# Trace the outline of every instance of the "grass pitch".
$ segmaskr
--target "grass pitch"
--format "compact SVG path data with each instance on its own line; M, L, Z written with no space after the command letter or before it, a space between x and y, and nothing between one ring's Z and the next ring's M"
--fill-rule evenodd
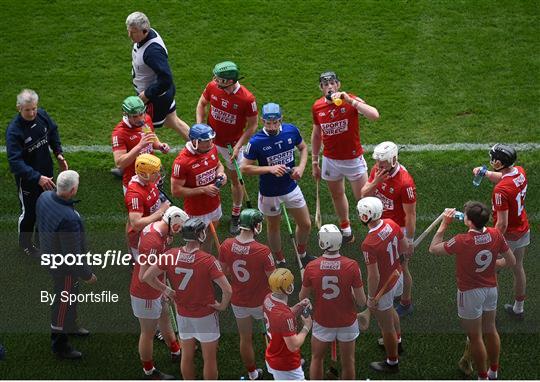
M239 64L246 86L256 95L259 105L271 101L283 104L286 121L297 125L308 142L311 129L310 105L319 95L317 80L319 72L334 68L341 77L343 90L354 92L379 109L382 118L376 122L361 121L362 142L372 144L391 139L398 143L511 142L539 142L539 3L524 1L469 2L465 1L409 2L323 2L187 1L183 2L35 1L24 5L10 0L3 3L6 25L0 37L2 76L0 116L4 128L14 115L15 95L24 87L32 87L40 94L40 102L59 124L63 143L73 145L109 144L112 127L119 121L121 100L132 93L130 73L130 43L124 27L125 16L136 9L146 13L167 44L176 85L179 115L189 123L194 123L195 106L215 63L230 58ZM110 290L121 295L119 304L79 304L81 322L95 334L91 338L73 341L86 357L78 363L56 361L49 352L49 306L39 302L39 290L51 290L49 275L35 262L21 256L17 249L16 228L18 201L5 154L0 154L0 183L4 192L0 194L1 276L0 342L7 346L7 358L0 362L0 379L139 379L142 375L137 353L137 321L132 317L129 299L129 268L113 267L95 270L99 280L95 287L82 286L82 292ZM428 256L426 239L413 260L415 314L402 322L406 352L402 358L401 371L395 379L461 379L455 365L462 352L463 339L456 314L453 259ZM498 321L502 341L501 378L536 379L540 370L530 356L540 352L539 318L538 201L540 152L518 152L518 161L528 172L529 184L526 207L531 219L532 239L525 262L528 278L527 320L519 324L508 319L500 309ZM446 207L461 207L466 200L477 199L489 204L491 188L486 181L478 190L471 186L471 168L487 162L487 152L402 153L400 158L415 178L418 190L418 234ZM112 164L112 154L76 153L66 155L71 167L81 173L79 212L85 217L91 250L100 253L110 249L125 250L123 231L125 216L120 183L107 173ZM241 364L232 312L221 315L222 333L219 355L220 378L236 379L245 372ZM384 357L375 344L377 334L374 325L357 340L357 378L381 378L368 368L368 362ZM343 253L359 260L364 277L366 273L358 246L365 233L350 208L357 242ZM156 366L179 377L178 367L168 362L165 346L155 344ZM300 183L313 215L315 195L309 167ZM501 272L499 306L511 300L511 275ZM336 223L327 190L322 188L323 221ZM282 239L290 264L294 264L292 249L283 225ZM256 178L247 178L247 186L253 201L257 191ZM158 132L171 144L181 143L170 130ZM258 365L263 365L262 339L256 335ZM225 217L230 203L230 191L223 191ZM319 254L314 229L309 248ZM227 217L218 231L222 241L226 236ZM162 157L169 170L173 155ZM462 231L464 227L456 223L450 232ZM309 343L302 350L309 359ZM2 133L0 145L6 144Z

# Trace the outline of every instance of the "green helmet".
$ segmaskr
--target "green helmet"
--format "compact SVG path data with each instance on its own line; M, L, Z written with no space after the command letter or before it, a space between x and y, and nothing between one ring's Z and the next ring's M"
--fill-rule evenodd
M128 115L135 115L144 113L146 111L146 107L143 101L137 96L129 96L123 101L122 108L123 112L127 114Z
M215 65L213 72L214 75L220 78L226 79L230 79L236 81L238 80L239 76L239 71L237 66L234 62L230 61L225 61Z
M255 229L256 226L263 221L264 217L261 211L254 209L244 209L241 213L239 219L239 226L244 229L249 230Z

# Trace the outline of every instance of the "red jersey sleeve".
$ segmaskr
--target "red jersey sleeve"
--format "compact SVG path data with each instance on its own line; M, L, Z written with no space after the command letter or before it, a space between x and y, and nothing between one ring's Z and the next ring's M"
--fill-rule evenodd
M181 158L177 157L174 161L171 176L171 178L183 180L187 179L186 178L185 165L183 165Z
M249 94L249 95L246 99L247 103L248 101L248 106L246 110L246 116L249 117L257 116L258 114L258 110L256 101L254 96L252 95L254 94Z
M207 84L202 94L203 97L208 101L210 101L211 97L211 82Z
M407 204L415 203L416 201L416 188L414 183L410 177L404 182L402 189L401 187L401 191L402 203Z
M508 196L503 188L497 188L494 193L493 200L493 207L495 211L504 211L509 210Z
M508 251L509 247L507 242L503 235L499 232L501 231L496 230L496 232L499 242L499 247L498 252L501 253Z
M128 149L122 133L118 131L113 131L112 136L112 152L122 150L128 151Z
M313 270L314 267L308 265L305 269L302 285L303 286L307 288L311 288L313 284L312 282L313 272Z
M368 180L369 183L373 182L377 170L377 166L375 165L374 165L371 170L370 173Z
M454 237L449 240L445 242L444 243L444 248L448 254L456 254L458 249L457 248L458 246L456 241L456 237Z
M127 194L126 192L125 200L128 211L128 213L137 212L143 213L144 215L144 200L140 195L135 192L131 192L128 190Z
M362 280L360 268L356 262L355 260L351 268L352 278L352 282L351 286L354 288L359 288L363 287L363 282Z
M213 257L213 256L209 255L207 260L207 264L209 272L210 277L213 281L214 280L221 277L222 276L224 276L221 266L218 260Z
M361 248L364 258L366 265L370 265L378 263L377 262L377 257L375 252L374 249L364 243L363 243L361 247Z
M292 311L288 311L283 313L280 318L278 326L273 332L278 333L283 337L287 337L296 335L296 325L295 318L292 313Z
M218 260L222 263L227 263L228 246L227 246L225 241L221 243L218 253Z
M275 270L275 265L273 256L270 251L268 247L264 252L265 259L264 260L264 271L267 272L271 272Z

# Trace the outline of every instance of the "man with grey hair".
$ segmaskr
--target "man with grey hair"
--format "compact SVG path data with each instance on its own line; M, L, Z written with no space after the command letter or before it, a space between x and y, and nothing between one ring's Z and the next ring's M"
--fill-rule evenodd
M55 186L53 179L53 163L49 149L51 149L58 162L60 171L68 170L68 164L64 158L57 125L43 109L38 108L39 97L35 91L30 89L23 89L17 96L17 105L18 113L9 124L6 131L6 139L7 153L10 169L15 177L21 209L21 214L18 221L19 245L26 255L37 256L37 250L32 239L35 223L35 208L37 199L43 191L52 190Z
M56 191L50 190L41 194L37 201L36 211L42 254L60 256L67 261L67 256L87 253L84 227L81 217L74 207L76 201L73 199L77 193L79 184L79 174L71 169L60 173L57 179ZM58 267L49 266L49 271L53 279L55 298L52 305L51 324L51 330L52 352L62 359L78 359L82 357L82 353L72 348L68 342L68 333L85 337L89 334L88 330L77 326L77 298L74 303L59 297L67 295L79 295L79 278L92 285L97 279L87 263L77 261L72 265L68 265L66 261L62 261ZM46 265L45 257L42 257L42 263Z

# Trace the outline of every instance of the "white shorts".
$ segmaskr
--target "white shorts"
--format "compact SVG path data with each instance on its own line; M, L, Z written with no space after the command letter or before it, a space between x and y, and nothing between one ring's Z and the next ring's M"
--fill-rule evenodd
M216 312L200 318L186 317L177 314L177 319L179 334L181 340L189 340L194 338L202 343L212 342L218 340L220 337L220 333L218 313Z
M530 231L529 229L522 237L515 241L513 241L507 240L508 245L512 251L513 251L520 248L528 246L530 243Z
M344 176L350 181L355 181L360 179L363 175L367 173L367 164L362 154L361 156L353 159L341 160L331 159L323 156L322 161L321 176L323 180L330 181L337 181L342 180Z
M471 320L479 318L484 311L494 311L497 307L498 294L497 287L486 287L482 288L478 288L462 292L462 291L457 290L457 298L458 316L463 319L467 319Z
M322 342L330 343L337 339L337 341L342 342L349 342L355 340L358 336L360 332L357 319L352 325L345 327L340 327L330 328L320 325L315 321L313 321L313 331L312 335L317 339Z
M152 319L157 320L161 315L162 310L162 306L161 297L156 299L143 299L130 295L131 299L131 304L134 316L138 318L147 319Z
M305 380L305 376L303 370L301 366L296 369L289 371L284 371L276 370L272 369L269 365L267 361L266 363L267 369L269 373L273 375L274 380Z
M286 208L290 208L295 209L304 207L306 204L303 194L299 186L297 186L294 190L289 193L285 195L270 197L272 196L264 196L259 193L258 202L258 208L264 215L269 216L278 216L281 212L280 205L282 201Z
M235 317L239 319L250 317L254 319L259 320L263 319L263 308L261 304L261 306L252 308L248 307L242 307L231 304L232 309Z
M220 147L222 146L215 145L218 152L222 157L224 162L224 165L230 170L235 171L235 167L231 160L230 159L228 148ZM242 162L244 157L243 154L245 146L243 146L240 150L236 159L238 166L240 166Z
M207 214L201 215L190 215L190 218L198 218L202 219L207 227L210 225L210 222L217 221L219 221L222 216L222 212L221 205L220 205L213 211Z
M138 248L136 248L130 247L130 252L133 258L133 260L137 261L139 256L139 252Z
M386 293L380 298L378 303L377 310L384 311L390 309L393 305L395 297L402 295L403 291L403 273L401 273L396 283L392 289Z

